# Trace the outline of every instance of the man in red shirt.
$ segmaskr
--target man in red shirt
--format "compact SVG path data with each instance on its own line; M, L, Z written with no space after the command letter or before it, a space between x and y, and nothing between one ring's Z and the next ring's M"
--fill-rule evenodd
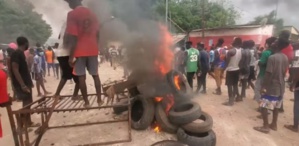
M67 22L66 33L64 38L64 42L65 48L70 49L69 64L74 67L73 73L79 77L79 84L82 95L85 102L85 107L90 107L89 102L87 96L87 89L85 79L86 81L86 68L93 77L98 98L97 103L98 101L99 107L103 103L101 99L101 84L98 73L98 61L99 25L98 21L95 14L87 8L82 6L82 0L65 0L73 10L68 13L67 18Z

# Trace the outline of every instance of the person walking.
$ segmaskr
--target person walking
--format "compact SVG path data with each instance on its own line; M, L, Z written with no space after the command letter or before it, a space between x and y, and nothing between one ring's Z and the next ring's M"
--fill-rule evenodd
M253 81L255 81L256 80L255 69L257 57L257 50L255 48L255 42L253 40L249 40L249 47L251 55L250 64L250 71L248 79L248 88L251 87L254 91L255 87L253 83Z
M241 82L242 86L241 91L241 98L238 98L238 101L242 101L246 96L246 92L248 79L250 75L250 65L251 57L250 46L250 42L248 41L244 41L243 44L241 54L241 59L239 63L240 77Z
M198 63L199 65L197 81L198 85L196 92L198 93L200 91L201 87L203 87L202 94L206 94L207 93L206 88L206 77L209 70L210 63L209 62L209 55L205 49L204 48L204 44L200 43L198 43L197 46L199 50L199 55L200 53Z
M63 40L65 33L66 28L66 24L65 22L62 26L58 39L59 39L59 43L56 44L57 49L55 53L55 57L56 56L59 63L59 65L61 69L61 76L59 84L54 95L57 98L61 97L60 96L60 94L65 85L68 79L69 80L74 80L75 84L74 90L73 93L72 100L76 100L79 99L78 93L79 91L79 81L78 77L73 74L73 67L69 65L68 60L69 62L70 49L65 48Z
M260 95L261 88L263 83L266 70L268 58L272 55L272 53L273 43L278 39L275 37L271 37L266 40L265 48L267 49L265 51L261 53L261 56L258 63L259 69L259 71L256 82L255 81L254 98L259 104L261 97L261 93Z
M36 86L38 95L36 96L41 97L42 95L42 94L40 90L40 86L43 89L44 93L44 95L50 94L51 93L47 91L45 87L43 77L43 73L44 71L42 69L42 62L41 55L43 51L41 50L37 50L37 52L35 56L34 57L33 63L32 65L32 69L31 69L33 73L33 79L36 80Z
M216 47L217 47L216 50L214 50L215 55L213 64L214 76L216 84L217 87L215 92L212 92L217 95L221 95L222 93L221 88L223 75L224 73L225 66L226 50L222 47L224 43L224 39L223 38L219 38Z
M65 0L73 10L68 13L66 29L65 42L66 47L70 49L69 64L70 66L74 66L74 74L79 77L79 84L82 95L85 102L84 107L91 107L87 96L86 77L86 67L90 75L92 75L94 82L94 87L95 87L98 99L97 100L98 105L100 106L104 103L101 98L101 88L102 88L100 80L98 73L98 63L99 41L99 23L95 14L91 10L86 7L82 6L82 0Z
M277 131L277 123L279 111L282 105L284 92L285 92L285 79L287 68L288 70L289 62L287 56L282 53L281 50L289 45L289 44L288 40L285 40L281 38L280 38L274 43L273 50L273 55L270 56L267 62L266 72L264 77L264 81L262 85L262 91L261 89L262 96L260 105L262 113L263 122L263 126L261 127L254 127L254 129L260 132L265 133L269 133L270 129L276 131ZM273 112L273 117L272 122L273 123L269 124L268 117L268 110L272 110Z
M58 81L59 79L59 74L60 70L59 63L57 59L58 49L59 43L55 43L54 47L53 45L54 60L53 63L55 64L53 65L54 67L55 72L54 77L55 75Z
M224 104L228 106L233 106L234 104L235 98L238 98L235 100L240 101L241 101L241 97L240 97L238 89L239 73L239 63L241 59L242 55L242 51L241 49L242 43L242 39L237 37L233 42L232 46L234 47L228 51L227 56L226 65L227 63L226 71L227 69L226 76L226 83L228 90L229 101L226 103Z
M185 62L186 66L187 76L187 80L191 88L193 88L193 79L198 70L198 63L199 51L196 49L192 47L192 42L187 42L186 45L187 50L185 54L186 58Z
M46 59L48 71L48 76L50 76L50 70L52 67L53 73L54 77L55 76L54 61L54 54L53 50L51 46L48 46L47 50L45 52Z
M185 63L184 65L185 61L185 48L183 47L179 47L175 49L177 49L177 50L175 54L175 69L185 75Z
M15 92L17 95L18 99L22 100L23 104L23 107L26 107L26 109L30 109L30 106L26 106L30 104L31 104L33 100L32 97L32 92L33 84L28 67L26 61L25 54L24 56L24 51L28 50L29 46L29 42L27 38L23 37L18 37L17 40L18 49L13 52L12 53L10 58L11 74L12 83L14 87ZM22 114L21 117L25 119L25 121L28 126L32 126L33 124L30 114Z
M292 66L290 69L290 82L291 80L290 87L290 91L293 92L294 92L294 98L293 115L293 125L285 125L285 129L286 128L294 132L299 132L299 48L293 48L296 49L294 55L295 53L295 58L292 62Z

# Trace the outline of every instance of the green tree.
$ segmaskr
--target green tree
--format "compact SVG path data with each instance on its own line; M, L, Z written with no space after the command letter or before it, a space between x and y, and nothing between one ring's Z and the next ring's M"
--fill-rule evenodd
M51 36L52 32L50 25L49 25L43 20L41 15L33 11L34 8L31 3L26 0L18 1L20 0L0 0L0 43L7 43L15 41L15 39L19 36L24 36L28 38L31 44L31 45L37 42L42 43L46 42L49 37Z
M275 28L274 31L274 35L277 36L282 29L283 31L284 21L284 20L280 18L281 19L277 19L276 16L276 12L275 10L273 11L268 14L255 17L253 21L249 22L249 24L255 25L259 25L263 23L266 24L273 24Z
M171 13L171 19L175 22L182 28L186 31L189 32L195 29L199 29L203 28L203 21L205 24L205 28L224 27L222 26L233 25L235 24L235 20L239 17L239 13L231 6L223 6L223 3L211 2L207 0L169 0L169 13ZM156 16L158 18L165 17L165 1L158 1L155 6ZM204 17L204 21L203 20Z

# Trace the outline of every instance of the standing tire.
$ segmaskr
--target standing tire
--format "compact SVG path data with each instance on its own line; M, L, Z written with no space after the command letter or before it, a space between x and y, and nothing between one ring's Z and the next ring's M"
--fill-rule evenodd
M185 144L181 143L177 141L169 140L163 140L165 141L161 141L151 145L152 146L188 146Z
M202 112L202 114L198 119L205 121L201 123L196 122L199 120L196 120L192 122L185 125L182 125L182 128L186 131L193 133L203 133L208 132L212 129L213 125L213 120L211 116L207 113L206 112Z
M208 132L199 134L195 134L187 132L180 128L179 127L177 134L178 141L182 142L183 143L188 145L189 146L216 146L216 135L214 131L212 130Z
M177 126L170 123L168 117L165 112L163 108L161 103L157 103L155 114L155 118L157 123L161 128L164 131L169 133L174 134L176 133L178 128Z
M170 122L176 125L184 125L192 122L197 119L201 116L201 106L200 108L199 104L192 102L188 103L181 104L177 106L172 108L169 113L169 118Z
M168 81L170 85L174 92L175 91L177 93L192 93L192 90L185 76L186 75L184 75L178 71L174 70L170 71L166 76ZM180 77L179 78L179 85L181 89L178 89L176 86L174 78L176 76Z
M153 101L151 98L147 98L140 95L139 95L135 97L135 101L132 103L131 114L132 123L131 121L131 127L136 130L144 130L148 128L151 124L152 123L154 118L155 106Z
M114 105L117 105L117 107L113 107L113 112L117 115L118 115L128 110L128 106L123 106L129 103L127 102L130 100L126 99L123 99L125 100L122 100ZM134 100L134 98L129 99L131 100L131 104Z

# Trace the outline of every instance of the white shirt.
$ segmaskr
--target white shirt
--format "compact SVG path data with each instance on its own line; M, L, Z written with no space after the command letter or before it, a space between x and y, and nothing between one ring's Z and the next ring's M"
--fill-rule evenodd
M237 49L238 48L233 48L236 49L236 54L233 56L231 58L227 68L227 71L234 71L239 70L239 63L241 59L242 55L241 50L242 52L241 48Z
M69 56L70 54L70 53L69 49L64 48L63 44L63 40L66 28L66 22L65 22L62 27L60 32L59 45L57 51L56 53L55 51L55 55L58 57Z

